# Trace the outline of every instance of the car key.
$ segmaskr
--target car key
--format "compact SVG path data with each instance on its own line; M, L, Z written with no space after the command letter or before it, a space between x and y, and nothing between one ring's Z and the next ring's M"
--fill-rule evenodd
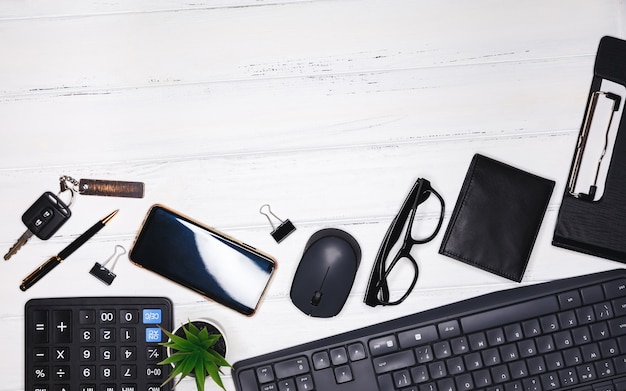
M50 192L44 192L35 202L22 216L22 222L26 225L27 229L19 238L9 251L4 255L4 259L8 260L34 235L43 240L49 239L71 216L71 212L68 206L57 196Z

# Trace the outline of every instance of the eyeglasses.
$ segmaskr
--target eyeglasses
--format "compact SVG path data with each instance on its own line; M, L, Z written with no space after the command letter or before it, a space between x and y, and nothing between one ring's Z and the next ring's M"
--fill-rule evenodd
M377 254L374 265L368 284L364 302L368 305L373 307L379 305L387 306L399 304L405 300L411 292L416 284L419 272L418 264L410 252L414 245L427 243L434 239L442 225L444 214L445 204L443 198L431 186L428 180L419 178L415 183L397 215L396 215L388 229ZM414 232L413 224L418 206L428 200L432 193L440 204L440 211L437 223L435 227L426 228L426 232ZM402 296L395 298L391 297L388 279L395 266L407 263L413 267L414 273L412 281ZM390 254L400 238L402 232L406 232L400 248L394 257L390 258ZM386 262L391 258L391 262Z

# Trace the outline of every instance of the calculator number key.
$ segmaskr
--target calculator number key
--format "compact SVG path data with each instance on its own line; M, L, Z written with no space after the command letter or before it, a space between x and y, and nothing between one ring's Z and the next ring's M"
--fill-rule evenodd
M115 311L113 310L101 310L99 314L100 323L103 324L110 324L115 323L116 320L115 315Z
M95 329L81 329L80 332L80 341L83 342L94 342L96 339L95 334L96 336L96 332Z

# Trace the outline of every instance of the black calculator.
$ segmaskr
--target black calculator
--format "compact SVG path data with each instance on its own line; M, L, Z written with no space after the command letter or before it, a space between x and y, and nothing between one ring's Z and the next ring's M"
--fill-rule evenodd
M172 389L170 384L162 385L172 369L167 365L158 365L164 358L165 348L158 344L166 341L167 337L161 328L172 331L173 315L172 304L169 299L160 297L83 297L79 298L58 298L32 299L25 304L25 377L26 391L164 391Z

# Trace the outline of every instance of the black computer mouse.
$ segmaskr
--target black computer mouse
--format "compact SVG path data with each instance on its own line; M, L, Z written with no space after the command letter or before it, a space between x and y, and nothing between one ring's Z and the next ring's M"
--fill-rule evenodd
M357 241L348 233L339 229L327 228L319 231L312 235L305 247L293 280L290 295L291 299L295 306L307 315L325 318L337 315L344 305L352 287L361 258L361 250Z

